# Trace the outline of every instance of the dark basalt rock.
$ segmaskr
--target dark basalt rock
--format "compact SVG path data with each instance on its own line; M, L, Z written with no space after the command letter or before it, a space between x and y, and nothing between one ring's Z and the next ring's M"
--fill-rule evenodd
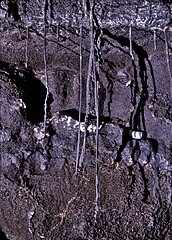
M35 1L9 0L0 2L0 101L0 139L1 153L0 172L1 176L0 221L0 239L21 240L76 240L122 240L126 239L153 240L172 240L171 176L172 150L172 106L170 74L172 50L171 1L158 0L150 1L129 0L117 1L102 0L98 1ZM93 41L95 66L90 71L90 100L88 117L86 105L88 98L86 91L89 69L91 24L93 24ZM86 135L85 155L76 175L76 162L79 127L80 129L80 141L79 154L81 154L83 141ZM99 113L97 117L95 106L95 75L98 82L99 102ZM96 164L96 124L99 116L99 125L98 166ZM82 103L80 108L80 55L82 51ZM144 137L138 139L131 136L133 131L144 133ZM89 19L91 10L93 19ZM80 34L82 24L82 37ZM79 48L82 41L82 49Z

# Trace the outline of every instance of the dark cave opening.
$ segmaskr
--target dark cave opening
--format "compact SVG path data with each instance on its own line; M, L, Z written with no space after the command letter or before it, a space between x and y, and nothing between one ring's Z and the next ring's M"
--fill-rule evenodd
M13 1L14 0L9 0L8 3L8 14L9 18L10 16L14 16L13 17L15 21L19 21L21 19L19 13L18 5L17 2Z
M0 239L3 240L9 240L6 236L4 232L3 232L1 228L0 229Z
M1 61L0 64L0 69L7 72L12 83L15 84L19 91L21 95L21 97L26 106L26 108L22 108L21 111L22 115L27 118L27 120L34 124L37 124L44 121L44 105L47 92L45 85L37 78L35 76L34 72L30 69L24 69L20 67L12 66L7 63ZM47 117L49 117L50 108L50 104L53 102L53 98L51 93L49 93L47 104Z

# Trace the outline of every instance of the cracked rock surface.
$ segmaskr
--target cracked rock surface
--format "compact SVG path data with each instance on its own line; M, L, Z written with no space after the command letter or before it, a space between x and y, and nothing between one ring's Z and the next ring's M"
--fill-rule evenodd
M171 205L172 179L172 77L171 73L172 51L172 1L158 0L147 1L133 0L113 1L107 0L93 1L77 1L35 0L31 1L13 0L0 1L0 150L1 161L0 166L0 239L19 240L128 240L172 240L172 209ZM76 175L76 155L83 153L83 141L86 140L85 151L80 161ZM95 108L96 100L95 93L96 83L98 87L98 116ZM98 128L98 159L96 162L96 138ZM80 146L77 150L78 135L80 135ZM88 93L88 79L90 79ZM89 113L87 107L89 101Z

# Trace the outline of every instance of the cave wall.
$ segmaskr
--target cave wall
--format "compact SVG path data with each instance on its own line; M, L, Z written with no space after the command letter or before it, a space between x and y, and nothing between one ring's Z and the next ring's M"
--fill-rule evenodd
M172 143L172 81L171 77L172 35L171 15L172 5L170 1L129 1L58 1L54 0L36 1L9 0L0 2L0 54L1 110L0 132L1 154L0 172L1 176L0 221L0 239L21 240L44 239L48 240L83 239L121 240L125 239L154 240L170 240L172 236L171 181ZM98 159L96 159L96 131L95 86L98 81L99 109L99 130ZM78 130L80 134L79 156L81 154L85 133L86 139L86 149L76 175L76 164L78 137ZM146 138L139 140L132 139L130 133L135 130L146 132ZM90 76L89 93L90 100L88 117L86 107L88 100L87 83ZM94 47L91 72L89 69L92 43ZM80 107L81 76L82 74L82 101ZM94 71L99 71L95 78Z

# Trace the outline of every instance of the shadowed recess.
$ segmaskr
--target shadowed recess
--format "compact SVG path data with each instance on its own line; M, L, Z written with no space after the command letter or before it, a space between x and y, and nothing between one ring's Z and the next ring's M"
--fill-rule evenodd
M8 3L8 14L9 18L11 15L13 17L15 21L19 21L21 19L19 13L18 5L17 2L16 2L13 0L9 0Z
M70 117L77 121L79 121L79 111L76 109L67 109L69 110L65 110L59 111L59 113L68 117ZM103 122L103 124L111 122L111 118L108 116L99 116L99 122L100 126ZM91 120L96 120L96 116L91 114L88 114L88 119ZM81 122L84 122L85 121L85 117L86 113L81 113Z
M0 229L0 239L3 240L9 240L9 238L7 238L4 232L3 232L1 228Z
M44 121L44 107L45 99L47 91L45 86L44 85L40 80L36 78L32 70L33 69L27 69L22 66L24 65L18 66L12 66L7 63L0 61L0 69L7 72L12 83L14 83L18 89L21 95L21 97L26 106L26 108L25 109L21 109L21 113L27 118L27 120L34 124L37 124ZM48 97L47 106L47 112L49 116L50 109L50 105L53 101L53 98L51 92Z

